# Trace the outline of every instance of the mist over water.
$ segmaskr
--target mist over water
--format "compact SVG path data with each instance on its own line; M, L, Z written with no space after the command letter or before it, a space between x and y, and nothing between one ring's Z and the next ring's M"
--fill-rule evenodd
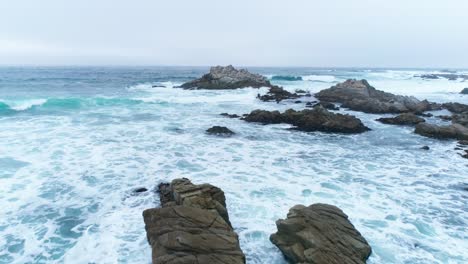
M0 235L0 263L149 263L151 252L145 236L142 210L158 206L158 197L153 191L157 183L181 177L188 177L195 183L210 183L224 189L231 221L238 234L248 263L285 263L280 251L269 242L269 235L276 230L275 220L285 217L290 207L296 204L329 203L341 208L374 249L368 263L468 263L468 211L466 191L468 164L454 149L456 142L435 140L415 135L411 127L385 125L374 120L382 115L367 114L341 109L360 118L372 131L357 135L306 133L288 130L288 125L259 125L222 117L220 113L243 114L255 109L284 110L289 108L302 109L305 103L266 103L256 99L256 95L268 90L250 88L224 91L184 90L175 87L208 71L205 67L181 68L103 67L25 68L0 68ZM437 70L278 68L250 68L291 91L301 89L314 93L350 78L366 79L377 89L438 102L455 101L468 104L468 96L458 94L468 83L460 80L425 80L413 76ZM227 126L237 134L233 137L221 138L207 135L204 130L215 125ZM135 194L132 190L144 186L151 191ZM445 123L434 117L427 118L427 122ZM419 149L425 145L431 146L429 152ZM468 74L460 69L459 74Z

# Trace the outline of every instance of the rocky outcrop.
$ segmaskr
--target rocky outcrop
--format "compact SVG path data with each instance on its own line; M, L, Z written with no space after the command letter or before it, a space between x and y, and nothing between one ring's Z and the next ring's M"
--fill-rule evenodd
M291 263L324 264L364 263L371 253L371 248L363 236L359 233L348 219L347 215L341 210L333 205L321 204L314 204L307 207L300 205L296 205L290 209L286 219L276 221L278 232L270 236L270 240L280 249L286 258Z
M226 208L225 197L222 190L209 184L194 185L186 178L173 180L171 184L159 184L159 191L162 208L146 209L143 214L148 241L152 248L152 263L157 264L227 263L232 264L238 264L245 263L245 257L240 248L237 234L232 229Z
M289 92L290 91L285 90L281 87L277 86L272 86L269 90L267 94L263 95L259 95L257 96L260 100L265 101L274 101L279 102L283 100L290 99L295 99L301 97L298 94Z
M461 94L468 95L468 87L466 88L465 88L459 93Z
M463 112L465 113L456 114L452 116L452 123L460 124L466 127L468 127L468 112Z
M369 113L396 113L413 112L418 113L430 110L438 109L440 106L434 103L431 103L425 100L421 101L413 97L396 95L378 90L373 87L365 80L351 80L351 79L321 91L315 95L320 101L335 102L342 103L342 106L353 110Z
M410 113L404 113L397 116L388 118L380 118L375 120L385 124L402 125L415 125L419 123L425 122L425 119L419 117L414 114Z
M468 128L460 124L455 123L447 126L440 126L432 124L422 123L418 123L415 128L415 133L423 136L442 139L451 139L468 140Z
M415 75L415 77L418 77L424 79L437 79L444 78L453 81L459 79L468 80L468 75L459 74L451 73L438 73L434 74L429 74Z
M456 103L450 102L452 103L446 103L442 104L442 107L448 110L453 113L459 113L468 112L468 105L454 102Z
M224 136L230 136L236 134L228 128L223 126L214 126L206 130L206 133L213 135Z
M264 124L276 124L283 123L292 124L298 130L310 132L315 131L343 133L360 133L371 130L363 124L360 119L350 115L345 115L331 112L320 106L318 106L311 109L307 109L300 111L296 111L292 109L286 110L283 114L278 111L255 110L244 116L243 120L250 122L256 122Z
M249 87L257 88L262 87L271 87L271 85L267 78L261 75L251 73L244 69L237 70L231 65L224 67L220 66L212 67L209 72L198 79L182 84L181 87L187 89L233 89Z

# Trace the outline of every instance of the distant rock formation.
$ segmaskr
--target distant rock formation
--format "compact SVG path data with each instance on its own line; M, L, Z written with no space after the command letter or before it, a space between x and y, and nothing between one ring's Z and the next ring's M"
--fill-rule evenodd
M431 103L425 100L421 101L414 97L406 96L396 95L378 90L373 87L365 80L353 80L351 79L321 91L315 95L320 101L335 102L342 103L342 107L348 108L354 110L369 113L400 113L409 112L420 113L425 111L437 109L441 107L435 103Z
M437 73L435 74L428 74L416 75L413 77L418 77L424 79L438 79L443 78L453 81L458 80L456 79L468 80L468 75L459 74L453 73Z
M259 95L257 96L260 100L265 101L274 101L279 102L283 100L290 99L295 99L300 97L301 96L296 93L292 93L288 91L283 89L282 87L276 86L272 86L269 90L267 94L263 95Z
M209 134L221 136L230 136L236 134L228 128L223 126L214 126L210 128L205 131Z
M261 75L251 73L244 69L237 70L231 65L224 67L221 66L211 67L210 72L202 76L201 78L182 84L181 87L187 89L235 89L249 87L257 88L262 87L271 87L271 85L267 78Z
M311 109L307 109L300 111L296 111L292 109L286 110L283 114L278 111L255 110L244 116L243 120L250 122L256 122L264 124L273 124L286 123L294 125L297 130L310 132L315 131L342 133L360 133L371 130L363 124L360 119L350 115L345 115L331 112L320 106L318 106Z
M375 121L378 121L386 124L401 125L415 125L419 123L425 122L425 119L419 117L414 114L410 113L404 113L397 116L388 118L380 118Z
M365 263L371 252L371 248L363 236L359 233L348 219L347 215L341 210L333 205L321 204L314 204L307 207L302 205L296 205L290 209L286 219L277 221L276 224L278 229L277 233L271 235L270 240L279 248L290 263L331 264L335 264L352 263L356 264Z
M237 234L233 231L226 208L225 197L222 190L209 184L194 185L187 178L173 180L170 184L159 184L159 191L162 208L146 209L143 214L148 241L152 248L152 264L179 264L210 263L245 264L245 257L240 248Z

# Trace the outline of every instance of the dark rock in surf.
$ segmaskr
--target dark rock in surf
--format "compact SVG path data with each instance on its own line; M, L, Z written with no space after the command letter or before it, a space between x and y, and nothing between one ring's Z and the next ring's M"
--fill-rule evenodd
M162 208L146 209L143 214L148 241L152 248L152 263L160 264L226 263L231 264L245 264L245 257L239 245L238 237L231 226L226 208L225 196L222 190L209 184L194 185L186 178L173 180L170 184L159 184L159 190Z
M428 146L424 146L419 149L426 150L430 150L430 147Z
M274 101L279 102L283 100L290 99L295 99L301 97L298 94L289 92L290 91L285 90L281 87L277 86L272 86L269 90L267 94L263 95L259 95L258 98L263 101Z
M181 87L187 89L235 89L249 87L257 88L262 87L270 87L272 86L266 77L256 74L251 73L244 69L237 70L231 65L224 67L220 66L212 67L209 72L198 79L182 84Z
M225 136L230 136L235 134L235 133L226 127L222 126L214 126L206 130L207 133L212 135Z
M461 94L468 95L468 88L464 88L460 93Z
M438 115L440 116L436 116L439 118L446 121L451 121L452 120L452 116L446 115Z
M133 190L134 193L139 193L146 192L148 189L144 187L140 187Z
M240 118L240 116L236 114L221 113L220 115L223 116L230 118Z
M329 110L339 110L339 106L338 108L335 104L328 102L320 102L314 105L313 106L313 107L317 106L321 106Z
M385 124L400 125L415 125L419 123L425 122L425 119L419 117L414 114L410 113L404 113L394 117L376 119L376 120Z
M415 77L418 77L424 79L429 79L431 80L443 78L447 79L451 81L454 81L458 79L468 80L468 75L452 73L438 73L434 74L429 74L415 75Z
M342 103L342 107L348 108L352 110L360 111L368 113L393 113L416 112L421 113L425 111L437 109L441 107L435 103L431 103L425 100L421 101L414 97L406 96L396 95L378 90L373 87L365 80L351 80L351 79L321 91L315 95L320 101L335 102Z
M323 204L314 204L307 207L300 205L296 205L290 209L286 219L276 221L278 231L270 236L270 240L278 247L290 263L316 263L320 264L365 263L371 252L371 248L365 239L349 220L347 215L341 210L333 205Z
M422 123L418 123L415 128L415 133L423 136L441 139L449 139L468 140L468 128L460 124L453 124L446 126L440 126L432 124Z

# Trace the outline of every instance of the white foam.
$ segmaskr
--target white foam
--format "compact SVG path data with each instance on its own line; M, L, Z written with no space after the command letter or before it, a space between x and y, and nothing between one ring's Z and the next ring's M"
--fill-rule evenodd
M331 75L306 75L301 78L305 81L312 81L329 82L334 82L336 81L336 77Z

